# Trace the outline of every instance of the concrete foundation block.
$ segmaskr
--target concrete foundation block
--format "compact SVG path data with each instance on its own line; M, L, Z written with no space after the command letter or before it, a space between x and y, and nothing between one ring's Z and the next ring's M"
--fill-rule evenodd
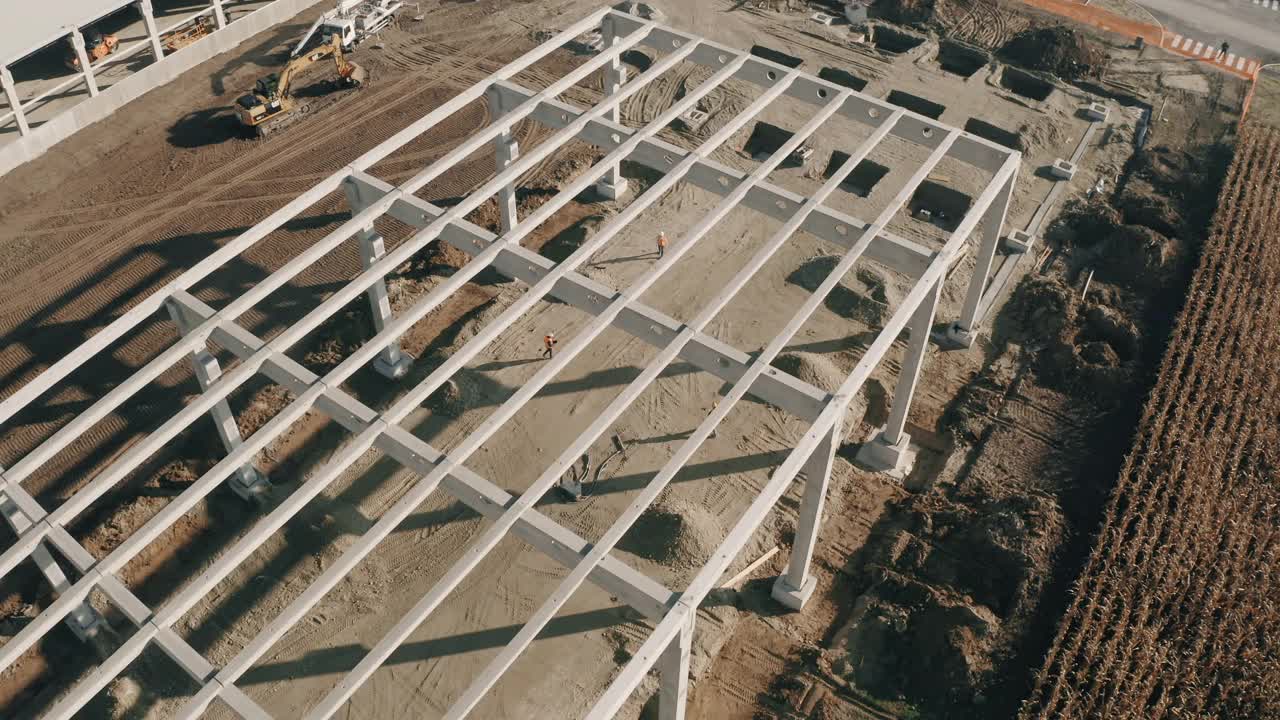
M95 637L102 628L106 626L105 618L85 602L70 612L64 622L81 642L86 642Z
M966 330L957 323L952 323L942 333L933 333L932 338L941 348L951 350L962 350L970 348L974 345L978 334L976 330Z
M821 25L830 26L835 22L836 17L826 13L820 12L816 12L809 17L813 21Z
M1076 165L1068 160L1058 158L1052 163L1049 168L1050 175L1057 179L1066 180L1072 180L1076 171Z
M628 181L624 178L620 178L615 182L611 182L609 178L605 177L600 180L596 186L597 192L604 197L611 200L618 200L626 193L628 186Z
M228 481L229 488L244 500L256 500L268 492L272 486L267 477L251 466L243 466L235 472Z
M910 445L910 436L903 432L897 444L889 444L884 437L884 427L876 429L859 450L855 459L861 465L869 469L886 474L896 479L903 479L911 472L917 453L916 449Z
M1104 104L1095 102L1088 105L1085 109L1085 113L1088 118L1095 121L1105 122L1109 114L1109 109Z
M408 372L412 364L413 360L410 356L402 352L398 352L394 362L389 362L385 357L381 356L377 357L372 364L374 370L383 376L389 379L396 380L403 378Z
M1026 232L1025 230L1014 230L1011 234L1003 239L1003 244L1006 251L1010 253L1019 254L1024 254L1029 252L1035 246L1036 236Z
M812 596L816 588L816 576L810 574L801 589L793 588L786 580L786 569L784 569L783 574L777 577L772 587L771 594L773 599L789 609L795 611L800 611Z

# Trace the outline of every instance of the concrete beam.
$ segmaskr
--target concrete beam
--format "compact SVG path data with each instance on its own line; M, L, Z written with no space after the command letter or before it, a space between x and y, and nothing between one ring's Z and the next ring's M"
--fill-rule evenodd
M934 254L928 247L882 230L868 249L867 256L912 277L918 277ZM809 214L801 230L845 249L851 247L855 239L869 224L865 221L831 208L822 207ZM765 181L753 187L744 200L743 206L785 223L805 201L805 197ZM702 158L686 177L687 181L700 189L722 196L727 195L746 179L747 174L709 158ZM660 172L665 172L688 155L688 151L658 138L652 138L642 142L630 159ZM621 124L597 119L587 125L579 138L610 152L631 137L635 131ZM581 115L582 109L553 98L540 101L533 113L532 118L551 128L562 128ZM533 98L534 92L508 82L497 82L494 87L509 98L508 103ZM877 124L892 115L892 111L881 115Z
M210 0L217 29L223 29L227 24L227 18L223 6L223 0Z
M954 343L964 347L970 347L976 339L979 323L981 302L991 274L991 268L999 243L1017 175L1016 170L1008 179L995 200L983 215L982 239L976 258L975 266L967 291L960 318L946 335Z
M615 715L656 662L671 641L717 583L798 473L822 442L824 437L843 417L849 404L927 296L945 278L946 272L962 251L970 234L1009 176L1015 172L1020 161L1020 154L1014 153L1006 160L922 276L914 285L820 416L809 428L727 535L711 558L697 574L668 614L657 626L586 716L588 720L607 720Z
M31 554L31 558L52 589L56 598L69 590L70 585L64 572L45 545L41 543ZM83 601L73 609L65 620L66 624L79 639L86 641L95 634L104 621L100 614L87 603ZM25 499L30 497L23 493L0 493L0 514L16 535L20 535L34 524L29 515L22 510L13 498Z
M817 416L830 394L784 372L762 376L752 388L752 394L802 419L809 420ZM689 363L727 382L737 382L751 360L749 355L698 331L679 355ZM681 331L682 323L636 301L617 315L615 326L656 347L663 347ZM599 315L619 295L617 291L577 273L568 273L554 285L550 295L593 315ZM492 264L494 268L509 277L533 286L555 268L554 262L517 244L506 244ZM457 221L441 234L441 240L462 251L473 255L485 250L498 241L498 236L470 223ZM400 196L387 213L412 227L422 227L444 213L443 209L415 196ZM366 173L358 172L351 177L368 197L384 195L394 190L393 186Z
M352 170L363 170L374 165L470 103L482 98L490 85L481 83L459 93L450 100L363 154L348 166L329 176L222 247L114 320L73 351L66 355L0 402L0 424L7 420L101 351L158 312L172 289L189 289L338 188ZM551 39L508 63L491 76L491 82L510 78L558 49L581 33L596 26L609 10L602 8L567 27ZM462 158L450 152L414 177L405 187L410 195ZM584 63L582 73L575 71L548 88L552 96L566 89L607 61L607 55L600 63ZM282 0L255 12L248 19L281 6L288 7ZM465 152L473 152L475 148L464 143ZM252 29L252 23L245 23L246 33ZM112 87L113 91L125 84L127 80ZM380 213L370 210L369 219ZM193 57L189 50L180 57ZM106 406L95 403L94 408L100 409ZM519 113L513 123L525 116ZM148 73L149 67L135 75ZM133 384L136 374L126 382Z
M98 95L99 91L91 62L87 54L85 41L81 32L78 28L70 27L69 32L73 47L79 61L81 70L90 96L94 97Z
M950 156L989 172L996 172L1014 151L967 132L962 132L955 141ZM935 120L908 111L892 134L916 145L932 150L952 129ZM856 91L840 114L847 118L872 127L899 108L884 101ZM822 106L827 99L848 88L813 76L804 75L788 89L787 96L811 106ZM776 79L790 71L787 67L752 55L733 78L763 87L770 87ZM714 69L723 66L726 58L736 56L739 51L713 41L704 41L690 57L689 61ZM660 26L647 36L642 44L664 53L687 42L688 35ZM646 22L634 16L617 10L609 13L618 33L628 32Z
M611 559L592 580L649 618L661 617L674 593L624 563ZM513 529L514 534L570 568L586 550L588 542L535 510L526 515ZM500 515L514 500L511 495L467 468L458 467L444 484L445 490L478 513L492 519ZM439 464L444 455L405 429L388 426L373 445L419 475L426 476ZM355 435L365 432L375 421L378 413L340 389L331 387L322 394L314 406ZM297 395L304 392L321 379L285 354L276 354L262 366L262 373ZM210 340L242 359L251 357L265 346L264 342L236 323L222 322L212 332ZM191 313L204 318L213 318L217 315L209 306L186 292L175 294L174 301ZM204 594L184 589L182 599L175 598L176 606L162 609L161 618L179 617ZM222 579L216 575L196 580L196 587L206 591Z
M0 84L3 88L8 103L13 113L20 135L25 136L31 133L21 101L17 92L15 82L11 72L7 66L0 66Z
M137 5L145 26L151 46L154 59L157 63L164 59L164 51L156 25L154 15L152 0L137 0Z

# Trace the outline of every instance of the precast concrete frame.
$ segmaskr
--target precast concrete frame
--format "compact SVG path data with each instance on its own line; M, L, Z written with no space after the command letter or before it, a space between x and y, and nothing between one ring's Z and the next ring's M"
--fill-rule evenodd
M606 7L579 21L330 176L134 307L0 403L0 423L6 422L94 356L162 310L173 320L180 338L0 475L0 510L19 538L0 555L0 578L26 558L35 562L56 593L56 600L0 648L0 671L9 666L61 621L85 637L104 621L86 601L97 590L138 628L113 654L59 699L46 717L69 718L154 643L201 687L177 715L196 718L217 698L245 719L270 716L235 684L241 676L434 491L441 488L491 521L482 536L305 717L330 718L509 533L562 563L570 572L551 596L453 704L446 716L459 719L471 712L584 581L595 583L654 623L654 630L586 716L611 718L655 665L660 673L660 717L684 717L690 647L696 610L797 475L805 484L788 568L774 582L773 597L790 608L801 609L817 584L809 568L847 405L904 329L910 337L887 424L862 449L869 463L899 471L907 455L906 418L926 353L942 284L981 221L976 267L960 316L949 335L963 346L971 343L1020 159L1018 153L836 84ZM414 485L225 666L217 669L173 631L173 624L372 447L420 476ZM613 556L612 549L747 393L809 422L809 428L689 586L674 592ZM725 396L599 540L591 543L537 511L536 503L677 357L731 384ZM354 436L326 465L266 514L196 578L155 609L145 606L115 575L120 568L223 482L247 498L270 486L253 464L256 455L310 409L325 413ZM583 349L608 328L619 328L659 348L657 356L518 498L465 467L464 463ZM550 296L593 316L590 323L454 449L444 454L398 424L535 304ZM867 256L914 277L914 286L836 393L822 391L770 365L853 266ZM69 523L206 412L214 418L227 455L104 558L93 558L65 529ZM192 362L202 393L94 476L57 508L47 512L21 484L71 442L176 363ZM342 390L341 383L367 364L390 379L402 378L413 360L399 348L399 337L487 267L528 285L524 294L435 370L379 413ZM752 357L705 334L707 325L799 230L842 248L839 263L762 352ZM782 225L711 302L687 325L644 305L639 298L739 206L782 220ZM639 279L621 291L590 280L575 270L681 181L719 195L720 202ZM352 218L219 310L193 296L192 287L315 203L335 191L346 192ZM940 250L933 251L885 229L944 157L956 158L990 174L990 181ZM593 186L611 198L627 193L619 163L628 158L662 174L568 258L558 264L520 246L520 241L581 192ZM270 341L254 336L236 319L354 235L361 249L362 272ZM823 205L847 175L890 134L929 150L929 155L885 209L869 223ZM768 182L769 173L836 114L867 125L873 132L818 191L806 198ZM369 173L369 168L469 103L487 100L494 121L403 184L394 187ZM376 335L321 378L288 356L288 349L362 293L369 297ZM710 154L783 96L814 107L810 121L749 174L711 160ZM658 132L729 79L757 85L760 95L697 148L688 151L657 138ZM591 142L607 154L526 218L519 218L514 199L517 178L574 139ZM470 261L408 309L393 315L385 292L386 275L436 239L470 254ZM620 104L665 72L686 61L709 67L714 73L643 128L620 124ZM414 194L487 144L495 147L495 177L452 208L441 208ZM260 373L296 397L251 437L241 437L227 404L228 395ZM602 51L543 90L528 90L511 81L519 72L597 26L604 38ZM555 98L595 71L607 77L602 102L584 110ZM554 134L525 153L515 146L511 128L528 118L549 126ZM654 64L628 81L618 60L623 52L642 45L658 52ZM384 214L417 230L390 253L373 225ZM465 216L494 195L500 199L500 234L465 221ZM211 343L239 358L225 373L207 348ZM71 583L50 547L76 570Z

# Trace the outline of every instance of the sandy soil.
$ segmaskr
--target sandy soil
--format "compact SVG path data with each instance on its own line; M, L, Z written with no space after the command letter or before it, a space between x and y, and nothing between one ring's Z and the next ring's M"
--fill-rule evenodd
M279 59L279 52L312 18L305 15L145 98L149 113L123 112L5 178L0 188L0 275L11 289L0 302L0 393L8 394L139 299L323 177L534 44L538 31L564 24L594 6L584 0L543 4L423 2L424 22L407 24L356 54L375 79L359 93L315 97L313 116L262 142L237 138L226 105ZM891 510L915 494L850 464L856 445L883 416L901 348L876 371L837 465L818 565L823 596L805 614L781 615L766 595L786 553L780 553L737 593L716 594L699 615L694 706L698 717L748 717L783 697L812 713L831 692L878 718L907 710L811 675L812 647L846 624L873 541L907 525ZM940 69L933 41L898 56L851 44L798 13L776 14L709 0L662 4L672 24L741 48L762 42L806 58L809 71L834 65L869 81L866 91L879 97L898 89L946 105L940 120L959 127L976 116L1019 136L1025 157L1009 224L1024 227L1052 184L1038 169L1071 153L1086 124L1075 112L1092 95L1061 83L1042 101L1004 87L1000 65L985 66L964 79ZM349 668L427 590L483 527L476 515L439 495L428 502L244 677L241 685L273 713L296 716ZM519 541L505 542L364 688L350 707L351 717L434 716L446 709L566 572ZM224 664L405 491L415 478L371 453L206 598L175 628L215 664ZM741 403L616 554L674 589L687 582L805 428L776 407ZM647 626L603 592L585 587L477 711L480 717L552 717L585 705L643 639ZM471 468L516 494L634 377L655 351L619 331L605 333L467 463ZM612 428L631 444L578 504L547 500L541 510L590 540L600 535L717 401L721 384L677 363ZM409 417L404 425L442 450L456 444L536 370L541 335L550 328L568 345L588 318L565 305L542 303L505 332L458 376L451 394ZM869 289L900 298L906 279L868 263L799 334L781 365L830 390L852 366L884 317ZM85 514L71 530L94 554L106 554L216 460L219 450L199 426ZM767 343L804 299L838 248L798 235L712 324L709 333L750 353ZM160 603L247 528L252 511L227 493L202 503L120 574L147 602ZM27 482L43 503L54 506L196 388L179 366ZM0 464L11 464L174 337L159 317L12 422L0 447ZM687 321L778 226L738 209L643 301ZM974 353L933 353L909 426L924 452L913 490L957 474L955 439L942 419L967 384L1003 352L986 344ZM473 284L416 326L403 343L419 359L407 382L420 379L518 296L520 286L495 277ZM714 198L681 184L584 266L584 274L618 288L648 269L654 229L688 227L714 206ZM328 197L198 290L215 307L292 257L345 219L345 202ZM1 702L36 716L93 661L61 629L0 680ZM355 248L345 246L243 318L245 326L266 337L306 312L358 267ZM310 415L259 458L277 486L268 508L300 484L346 439L342 430ZM112 716L164 717L191 692L157 656L135 664L127 683L108 689L95 711ZM384 179L402 181L488 118L477 103L373 168ZM551 258L564 257L620 206L583 196L525 241ZM1121 174L1141 109L1114 106L1112 131L1096 136L1070 194ZM301 343L294 356L318 372L331 366L371 333L367 311L357 303ZM894 140L871 156L890 170L865 198L839 192L831 204L864 217L875 216L926 154ZM772 181L802 193L818 187L832 151L854 148L867 129L835 122L814 138L815 156L807 168L775 171ZM438 284L463 259L438 249L408 263L389 282L393 305L403 308ZM633 125L648 121L707 73L683 66L628 103L623 117ZM556 154L522 181L526 212L594 155L576 145ZM10 632L50 597L32 569L25 567L6 580L0 597ZM734 85L710 96L708 124L694 134L667 128L664 138L691 148L751 102L753 89ZM245 433L264 424L289 398L264 382L232 396ZM436 201L461 196L493 174L491 157L480 153L422 193ZM738 561L738 568L789 537L799 499L794 488ZM398 390L367 371L349 381L349 391L377 408L390 402ZM932 179L975 196L984 178L969 167L945 162ZM939 319L955 318L972 262L964 260L948 282ZM582 59L565 52L517 78L537 87ZM934 246L944 237L937 227L903 215L890 228ZM1164 121L1173 138L1208 130L1184 105ZM714 156L722 162L749 169L745 129ZM779 107L760 119L794 130L807 119L806 108ZM1057 453L1074 425L1051 420L1035 436ZM526 148L546 138L546 131L525 125L517 135ZM1060 419L1067 411L1028 390L1032 403ZM598 83L567 93L577 103L598 98ZM393 246L407 231L391 222L379 227ZM493 208L481 208L472 219L493 225ZM590 455L608 453L607 435Z

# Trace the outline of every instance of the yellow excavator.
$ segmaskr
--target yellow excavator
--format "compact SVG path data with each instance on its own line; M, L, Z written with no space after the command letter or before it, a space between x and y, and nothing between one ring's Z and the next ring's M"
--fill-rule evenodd
M309 106L294 99L291 92L293 81L298 74L311 65L328 57L334 58L338 87L359 87L366 81L366 72L363 67L347 59L344 53L340 37L334 33L329 43L319 46L306 54L292 59L279 74L274 73L258 80L253 90L237 99L236 103L241 124L260 138L281 128L309 111Z

